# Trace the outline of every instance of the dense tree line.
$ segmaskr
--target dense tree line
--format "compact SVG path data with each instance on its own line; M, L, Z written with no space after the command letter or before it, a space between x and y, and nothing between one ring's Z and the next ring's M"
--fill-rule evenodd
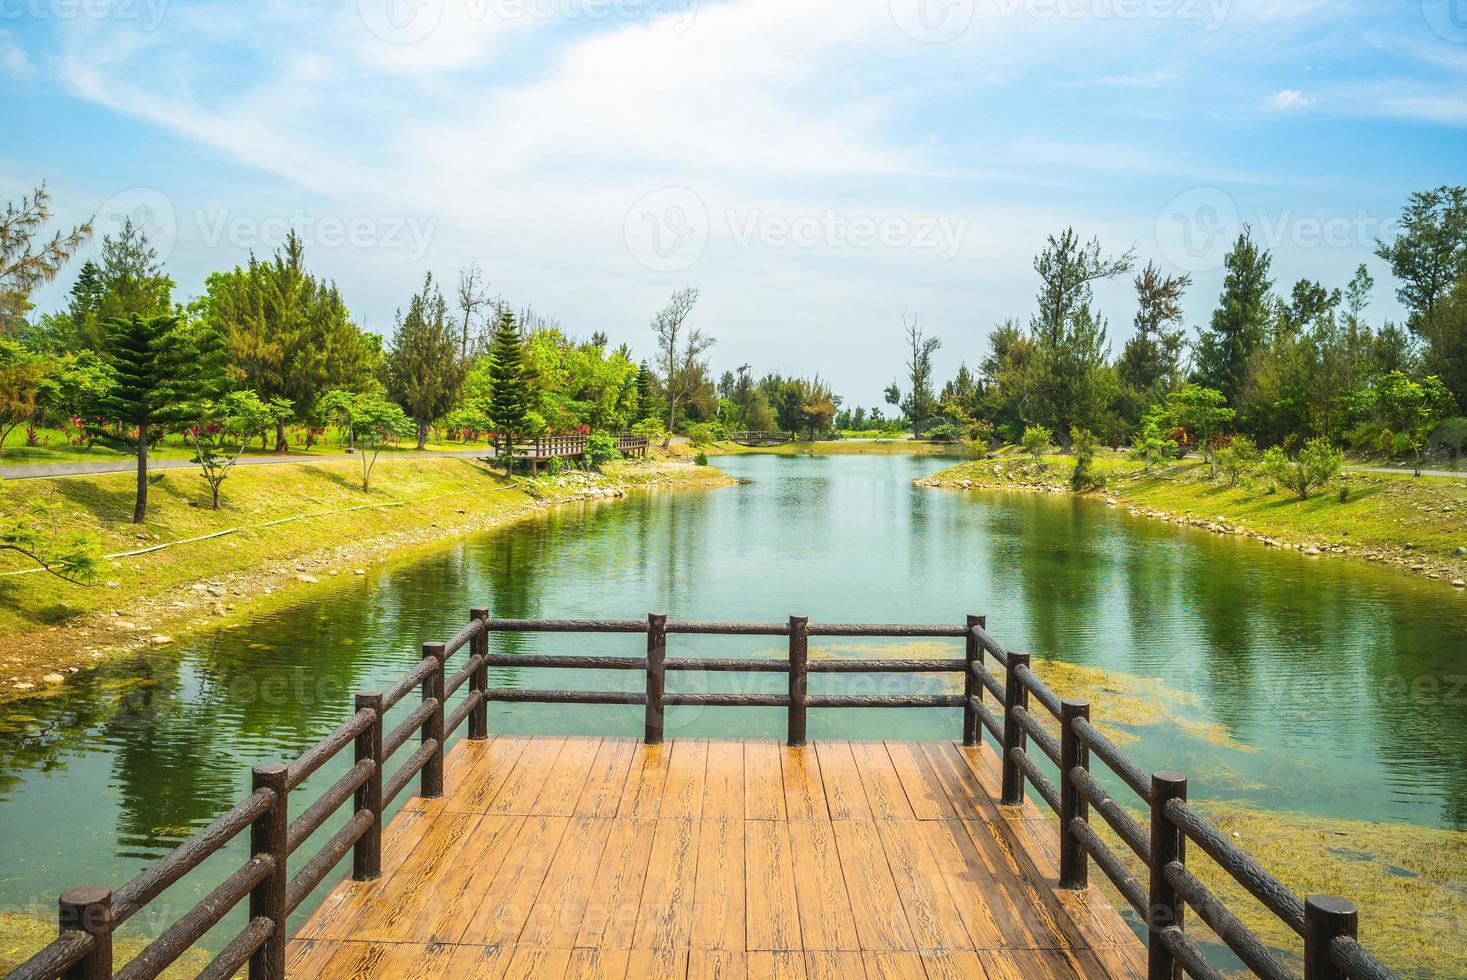
M1137 271L1134 253L1109 254L1098 240L1083 241L1071 228L1050 237L1033 263L1039 285L1027 326L1014 318L994 327L975 371L964 364L933 398L929 359L938 342L905 323L906 377L888 388L887 398L908 425L933 437L1019 443L1051 440L1068 446L1081 431L1113 446L1132 445L1138 455L1159 458L1197 448L1210 460L1240 434L1256 447L1280 447L1289 458L1310 442L1395 457L1421 454L1432 431L1467 407L1467 188L1445 187L1413 195L1404 209L1398 235L1378 244L1377 253L1389 266L1408 317L1404 326L1371 322L1368 302L1375 283L1365 264L1340 286L1302 279L1284 288L1276 279L1271 255L1245 226L1225 257L1225 277L1216 305L1198 329L1187 331L1182 302L1190 277L1168 275L1152 263ZM1093 283L1131 275L1136 298L1132 335L1114 357L1108 339L1108 319L1096 306ZM852 427L880 428L887 420L858 411L841 416Z
M200 296L183 304L144 229L127 220L116 234L103 237L97 258L80 263L63 309L37 312L29 297L55 278L93 235L89 222L55 233L45 186L0 212L0 443L23 426L30 446L56 435L79 447L101 442L137 454L136 521L146 517L149 452L165 436L179 437L195 453L217 509L223 482L250 441L277 452L313 445L333 425L352 449L361 451L363 489L369 488L372 464L384 446L411 438L420 449L430 440L524 439L547 433L631 430L656 438L691 428L701 438L719 437L729 428L777 428L814 434L830 428L837 401L823 382L773 376L716 386L706 356L714 341L695 323L697 288L678 289L652 318L650 355L639 360L626 344L612 350L603 332L576 339L552 317L493 295L477 263L461 270L451 306L431 272L398 312L388 339L361 329L335 284L310 272L304 243L293 231L274 253L207 276Z

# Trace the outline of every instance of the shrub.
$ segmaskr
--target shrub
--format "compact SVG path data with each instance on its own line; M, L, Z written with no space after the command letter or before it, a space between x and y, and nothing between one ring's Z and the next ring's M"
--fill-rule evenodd
M701 451L696 454L694 461L695 465L702 466L709 466L709 460L706 453Z
M1215 458L1219 471L1225 476L1228 486L1236 486L1244 476L1250 473L1259 460L1259 454L1256 446L1251 438L1245 435L1234 435L1225 445L1215 451Z
M585 456L587 462L591 467L598 468L605 463L620 458L620 453L617 439L608 433L600 432L594 432L587 437Z
M631 429L631 433L636 436L646 438L651 442L659 441L665 437L665 430L660 420L653 418L648 418L634 424Z
M1280 448L1274 447L1264 455L1263 468L1275 481L1296 493L1300 499L1307 499L1313 491L1322 487L1337 475L1344 457L1326 438L1315 438L1307 441L1295 456L1291 458Z
M963 439L964 435L962 429L950 422L942 422L929 428L925 434L929 441L941 443L954 443Z
M558 457L551 457L547 463L546 472L549 477L557 477L564 471L565 464L562 458Z
M1043 425L1031 425L1024 430L1021 442L1022 448L1036 458L1044 454L1053 445L1053 432Z
M1090 430L1071 426L1070 432L1072 451L1076 458L1076 463L1071 479L1072 489L1078 491L1087 490L1100 485L1091 469L1098 439Z
M708 423L696 423L687 427L687 436L691 444L695 447L700 447L710 445L717 441L718 434L714 426Z

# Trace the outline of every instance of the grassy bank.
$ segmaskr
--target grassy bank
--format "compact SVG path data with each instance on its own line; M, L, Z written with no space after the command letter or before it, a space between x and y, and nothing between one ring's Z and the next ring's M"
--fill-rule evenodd
M393 551L498 526L564 500L619 495L632 487L713 486L731 482L720 471L671 457L609 464L601 474L570 472L556 478L506 480L501 472L472 459L382 458L373 473L371 494L361 492L359 463L351 461L239 468L225 482L222 510L211 511L207 486L195 470L165 470L155 475L146 525L130 524L134 477L125 473L10 483L0 506L19 509L35 499L53 501L61 531L84 530L99 535L105 555L160 549L104 561L100 582L90 588L65 584L9 555L0 556L0 698L63 686L66 676L120 654L166 643L194 628L249 618L267 605L330 576L358 574Z
M1222 480L1210 480L1208 465L1192 459L1150 469L1122 455L1100 455L1094 466L1105 485L1087 492L1140 516L1253 539L1266 546L1292 548L1310 554L1342 556L1394 565L1454 585L1467 577L1467 538L1467 481L1453 478L1413 477L1409 474L1345 473L1306 501L1282 488L1270 492L1269 480L1255 476L1231 488ZM1074 459L1062 456L1031 457L1005 453L986 459L963 462L921 481L921 485L964 489L983 488L1068 493Z

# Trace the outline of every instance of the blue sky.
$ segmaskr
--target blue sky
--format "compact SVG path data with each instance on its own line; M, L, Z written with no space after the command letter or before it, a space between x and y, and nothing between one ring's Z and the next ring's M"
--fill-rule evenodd
M205 274L271 250L291 225L306 235L311 267L337 281L360 323L384 332L429 268L449 286L462 263L479 261L497 293L557 317L574 334L601 330L647 354L650 316L674 288L701 286L697 323L718 338L713 365L823 373L850 402L873 403L898 370L904 313L942 338L941 373L980 358L993 323L1032 310L1034 251L1064 225L1195 279L1186 301L1190 324L1204 323L1217 296L1223 247L1244 220L1272 250L1281 287L1303 276L1342 286L1361 261L1377 276L1374 320L1400 316L1387 269L1370 254L1410 192L1467 178L1467 0L483 0L365 0L223 3L194 0L0 0L0 82L12 121L0 153L0 197L12 198L47 179L62 221L96 215L100 233L132 213L153 227L183 298L200 292ZM1127 281L1098 290L1118 350L1135 312ZM62 303L68 274L38 297L43 309Z

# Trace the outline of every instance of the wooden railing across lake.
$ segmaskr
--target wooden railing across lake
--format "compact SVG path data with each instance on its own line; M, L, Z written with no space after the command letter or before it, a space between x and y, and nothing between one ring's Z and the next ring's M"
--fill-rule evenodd
M511 458L515 460L530 462L533 469L538 470L540 464L551 459L581 457L585 455L588 440L588 435L547 435L532 437L511 438L504 436L491 436L491 455L496 459ZM618 433L613 436L617 441L617 448L623 455L646 457L649 445L649 438L628 433Z
M761 446L771 446L791 442L795 438L793 434L774 431L741 431L729 433L729 439L737 444L754 447Z
M248 921L199 976L225 979L246 966L252 980L283 978L289 956L300 974L363 974L343 946L357 945L372 964L472 955L471 975L501 975L512 952L520 975L578 976L620 949L615 975L704 976L687 957L723 955L721 941L692 932L688 819L711 835L730 833L722 787L734 787L737 841L708 840L711 876L749 836L748 874L735 858L732 893L698 869L697 902L739 915L731 956L804 955L796 975L836 972L852 956L911 955L933 975L971 975L1001 958L1021 975L1222 979L1187 930L1188 908L1256 975L1273 980L1296 975L1188 868L1188 844L1199 848L1301 939L1305 980L1374 980L1394 975L1356 940L1357 909L1343 898L1297 895L1188 805L1185 775L1144 772L1091 723L1089 703L1059 698L1031 669L1029 654L1008 651L992 638L981 615L951 626L824 624L793 616L783 623L680 621L655 613L642 620L509 620L475 608L466 627L446 642L424 643L421 662L389 689L357 694L354 715L293 762L256 765L251 795L125 885L73 887L59 898L60 935L12 976L145 980L161 973L236 906L247 902ZM767 812L753 812L782 763L757 743L736 743L736 772L715 766L718 742L691 743L678 791L662 750L668 709L685 706L785 708L785 795ZM941 707L962 710L961 744L891 743L871 754L854 746L816 757L806 743L810 710ZM505 739L501 755L485 754L492 702L627 705L642 708L643 746L604 740ZM120 969L113 959L113 931L246 830L251 854L241 866ZM593 887L628 893L637 918L620 946L608 925L561 930L571 948L514 946L555 926L536 916L541 906L570 900L534 890L579 885L583 903ZM809 658L812 637L947 638L962 642L962 655L946 659ZM646 635L645 656L492 652L489 638L502 633ZM645 676L644 690L490 688L491 667L637 671ZM810 674L957 675L961 694L809 694ZM786 638L787 657L739 659L668 656L669 640L691 634ZM783 693L687 692L667 679L700 671L785 674ZM1090 939L1014 940L988 913L1008 922L1048 921L1069 909L1087 922ZM293 941L287 938L287 919L350 853L353 872ZM350 747L353 766L292 819L289 800L313 772ZM1091 863L1109 879L1144 924L1144 951L1089 884ZM806 907L806 888L777 890L790 862L815 861L824 871L799 880L817 893L842 881L836 844L846 872L837 894ZM604 834L588 869L575 865L591 841L536 840L532 826L563 835L573 814ZM1031 786L1057 819L1058 861L1051 866L1033 828L1043 825L1025 790ZM864 836L849 803L868 796L871 811L896 806L907 816ZM1098 761L1151 811L1139 822L1095 779ZM397 817L385 859L383 811L416 777L421 801ZM1140 881L1091 825L1095 811L1147 869ZM446 890L469 911L419 909L435 875L457 876ZM299 856L299 847L345 805L351 817L315 854ZM626 829L617 850L604 840L611 817L657 821L658 835ZM497 820L498 837L449 860L478 820ZM465 723L456 782L445 797L445 743ZM977 864L975 820L1000 837L994 857ZM409 818L451 820L455 832L430 839ZM417 688L421 696L391 728L386 718ZM885 935L891 904L916 906ZM1034 748L1058 768L1058 786L1038 768ZM640 947L667 969L627 964ZM796 798L813 784L818 801L799 815ZM477 890L496 890L495 909L477 908ZM416 748L389 774L388 762L416 738ZM755 905L755 889L775 895L773 911ZM1051 972L1042 953L1057 953L1067 972ZM1046 713L1059 725L1058 739L1037 719ZM445 704L467 684L467 696L449 712ZM447 661L461 649L468 654L450 675ZM875 871L884 847L893 875ZM980 743L985 730L998 748L994 757ZM556 750L537 755L529 746L553 742ZM657 854L685 857L656 868Z

